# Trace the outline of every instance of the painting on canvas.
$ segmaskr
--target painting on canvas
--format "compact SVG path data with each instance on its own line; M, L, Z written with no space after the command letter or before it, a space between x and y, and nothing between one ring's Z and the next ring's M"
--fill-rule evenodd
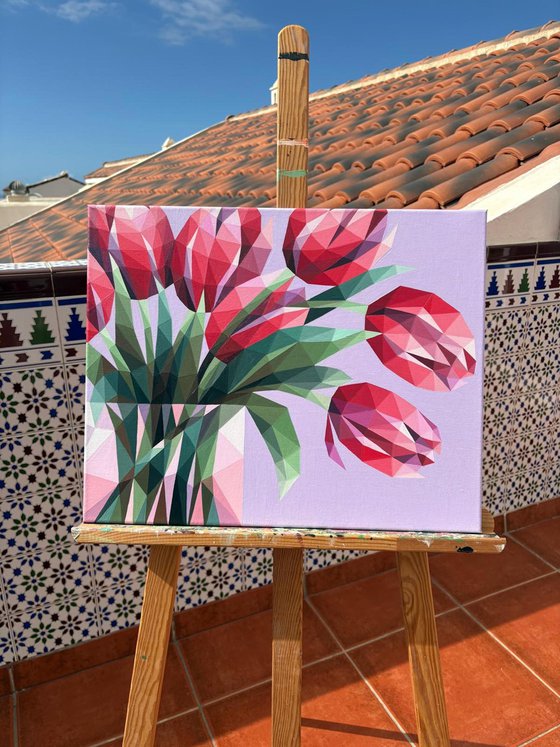
M89 213L86 443L84 521L117 524L255 526L436 531L479 531L481 498L483 306L485 255L485 216L483 212L92 206Z

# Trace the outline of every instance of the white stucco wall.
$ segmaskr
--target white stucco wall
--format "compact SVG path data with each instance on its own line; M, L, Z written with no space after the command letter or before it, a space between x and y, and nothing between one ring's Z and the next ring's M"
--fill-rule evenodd
M484 209L488 211L488 221L487 242L489 246L505 244L520 244L560 240L560 156L556 156L467 205L464 209Z

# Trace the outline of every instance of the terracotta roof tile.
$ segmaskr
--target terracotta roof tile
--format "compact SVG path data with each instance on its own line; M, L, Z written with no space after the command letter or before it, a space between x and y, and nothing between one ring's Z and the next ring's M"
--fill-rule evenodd
M490 127L486 132L480 133L481 142L474 144L475 136L466 142L466 146L460 155L461 158L470 158L479 165L488 161L500 152L507 146L532 136L543 129L543 125L538 122L527 122L519 127L508 132L500 131L500 128Z
M531 115L527 121L536 121L540 123L545 127L550 127L560 121L560 95L555 97L555 101L559 103L554 103L551 97L544 100L544 102L548 106L537 113Z
M514 155L518 161L524 161L535 156L547 147L560 141L560 125L548 128L515 143L501 149L499 154ZM524 128L533 123L524 124Z
M390 191L387 196L397 198L401 203L401 207L416 201L425 193L434 186L442 182L444 183L461 174L474 168L475 164L472 160L463 158L440 169L435 169L429 174L408 182L397 188ZM410 176L415 175L412 171Z
M367 207L405 207L409 209L431 209L464 205L471 195L492 187L555 154L560 138L560 24L548 24L540 29L513 33L507 38L404 66L313 94L310 101L309 205ZM275 205L275 109L267 106L262 110L230 117L13 226L0 232L0 261L22 261L84 257L86 241L86 207L88 203L251 205Z
M547 95L560 95L560 86L558 76L555 77L545 82L538 85L529 85L534 81L529 81L525 84L527 88L521 92L517 93L513 101L517 100L521 100L528 104L532 104Z
M505 117L508 115L516 115L519 114L521 124L524 120L524 114L519 111L526 108L524 102L519 101L517 102L508 104L499 110L491 109L483 113L478 116L461 123L456 130L459 131L466 130L471 136L475 135L491 126L495 126L499 122L501 123L500 117ZM501 124L500 124L505 129L510 129Z
M405 185L409 182L440 170L439 164L428 162L413 170L408 169L407 164L398 164L394 167L378 177L376 184L370 186L360 193L360 197L367 197L373 203L381 202L392 190L396 190L400 187Z
M516 168L518 161L515 156L507 155L500 155L478 168L466 169L460 174L429 189L422 193L421 197L430 197L443 207L453 202L467 192L481 184ZM463 161L473 163L468 159L460 159L455 166L462 163Z

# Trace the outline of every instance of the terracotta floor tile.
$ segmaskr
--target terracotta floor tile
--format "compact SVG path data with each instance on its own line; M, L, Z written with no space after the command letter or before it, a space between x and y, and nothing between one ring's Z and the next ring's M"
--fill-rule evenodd
M7 667L2 667L0 670L0 697L9 694L11 689L10 685L10 681L9 672Z
M536 739L527 746L529 747L560 747L560 724L558 728L547 734Z
M272 612L268 610L234 622L205 631L179 641L194 679L200 698L204 702L252 685L271 676L272 616ZM310 662L334 652L337 647L329 633L309 607L304 605L303 641L304 645L303 658L304 662Z
M430 564L432 577L462 603L466 603L484 595L498 591L521 582L526 581L548 572L551 568L510 538L503 552L498 554L467 554L443 553L432 558Z
M514 589L497 594L469 605L468 609L491 631L550 685L556 689L560 689L560 575L555 574L549 577L536 580Z
M13 740L13 701L12 696L4 696L0 698L0 744L6 747L11 747Z
M457 610L438 618L438 630L451 736L454 747L510 747L556 724L560 718L560 700L556 697L461 610ZM400 632L355 650L351 655L388 706L411 734L415 732L414 710L404 634Z
M380 747L397 747L401 744L408 744L345 657L339 656L304 669L302 695L302 744L306 747L349 747L374 744ZM271 741L270 700L271 696L270 685L264 685L208 706L207 712L211 726L219 747L269 747Z
M200 715L198 711L193 711L189 713L158 724L155 743L155 747L211 747L211 742L208 736ZM119 738L106 745L106 747L122 747L122 739Z
M311 597L313 603L345 647L357 644L400 628L403 624L403 619L397 570L377 575L323 592ZM433 591L436 614L454 606L448 596L435 587Z
M21 747L82 747L123 732L125 715L133 661L131 656L109 663L33 687L18 694L18 724ZM159 717L163 718L194 707L194 700L186 679L182 665L175 650L171 649L168 655Z
M560 568L560 516L514 531L513 536L518 539L537 553L548 562L553 564L556 568Z
M507 526L509 531L528 526L535 523L560 515L560 497L551 499L511 512L507 514Z
M17 690L30 687L37 684L48 681L117 659L134 654L138 630L137 626L116 632L98 639L88 641L80 645L18 662L14 666L14 677Z
M182 638L262 611L272 607L272 588L271 584L239 593L222 600L218 600L187 610L175 613L174 619L176 636Z
M308 594L314 594L362 579L394 568L396 563L394 552L387 552L382 551L371 553L351 560L310 572L306 579L306 586Z

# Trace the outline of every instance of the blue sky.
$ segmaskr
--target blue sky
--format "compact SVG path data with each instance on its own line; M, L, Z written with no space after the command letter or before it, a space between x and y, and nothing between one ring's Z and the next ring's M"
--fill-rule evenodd
M276 37L279 29L290 22L307 26L311 36L311 91L426 57L546 23L558 13L557 0L472 0L468 3L408 0L381 3L373 0L285 0L278 2L247 0L2 0L0 14L2 31L0 69L0 187L17 178L29 183L65 170L79 178L105 161L156 150L168 135L178 140L229 115L268 104L269 88L276 76Z

